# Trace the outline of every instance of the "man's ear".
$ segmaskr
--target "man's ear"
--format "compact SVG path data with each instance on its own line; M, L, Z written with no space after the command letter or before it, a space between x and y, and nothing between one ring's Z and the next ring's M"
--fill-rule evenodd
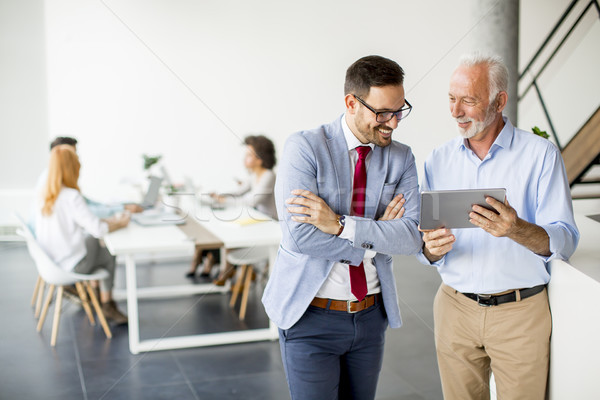
M496 98L496 111L498 112L502 112L506 106L507 104L508 98L508 94L504 91L500 91Z
M358 108L358 103L355 97L351 94L347 94L344 99L347 112L348 113L353 115L357 113L356 112Z

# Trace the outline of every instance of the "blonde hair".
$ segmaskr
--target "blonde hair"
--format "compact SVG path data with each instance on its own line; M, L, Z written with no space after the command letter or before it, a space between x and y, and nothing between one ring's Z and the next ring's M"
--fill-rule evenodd
M78 182L80 167L80 162L73 146L69 145L58 145L52 149L50 157L46 187L44 197L44 203L42 209L42 214L46 216L51 215L53 210L54 205L63 186L75 189L79 191Z

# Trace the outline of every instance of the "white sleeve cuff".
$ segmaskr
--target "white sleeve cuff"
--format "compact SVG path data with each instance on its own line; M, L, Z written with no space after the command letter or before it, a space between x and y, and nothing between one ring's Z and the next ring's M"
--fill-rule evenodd
M353 243L354 241L356 230L356 222L353 218L349 216L345 216L345 223L344 228L339 236L340 238L348 240Z
M339 236L340 238L345 239L353 243L355 238L356 228L356 220L350 216L346 216L344 228L342 232ZM377 252L373 250L366 250L364 256L365 259L371 259L376 256Z

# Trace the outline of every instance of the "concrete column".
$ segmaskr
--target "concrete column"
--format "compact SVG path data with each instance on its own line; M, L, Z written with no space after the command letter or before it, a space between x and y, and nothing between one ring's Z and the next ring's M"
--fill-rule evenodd
M515 126L517 125L518 97L518 78L519 74L518 67L519 43L519 0L475 0L472 7L472 21L477 25L469 35L470 40L469 47L474 51L478 50L484 52L499 55L507 65L509 73L509 83L508 88L509 100L504 112Z

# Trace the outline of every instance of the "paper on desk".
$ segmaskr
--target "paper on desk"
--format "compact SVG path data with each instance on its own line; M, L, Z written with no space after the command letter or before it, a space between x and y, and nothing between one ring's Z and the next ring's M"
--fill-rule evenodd
M268 220L264 220L252 218L248 217L249 218L240 218L233 221L231 222L240 226L245 226L263 222L265 222Z

